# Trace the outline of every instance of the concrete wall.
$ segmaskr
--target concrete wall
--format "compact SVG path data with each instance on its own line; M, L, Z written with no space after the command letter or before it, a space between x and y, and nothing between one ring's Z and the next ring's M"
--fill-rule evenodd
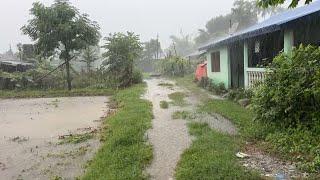
M227 47L221 47L221 48L210 50L206 53L208 63L207 66L207 73L209 78L215 83L223 83L227 89L228 88L231 86L230 66L230 62L229 58L228 49ZM219 51L220 53L220 72L212 72L211 59L211 53L216 52Z

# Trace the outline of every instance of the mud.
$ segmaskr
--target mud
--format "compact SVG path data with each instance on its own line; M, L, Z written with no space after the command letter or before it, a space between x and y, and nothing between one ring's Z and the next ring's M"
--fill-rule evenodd
M74 179L83 174L85 168L86 162L92 158L99 146L99 140L95 138L89 140L78 144L58 144L60 136L67 134L76 134L83 133L87 130L97 129L100 125L99 119L103 116L107 110L106 103L108 97L70 97L66 98L51 98L0 100L0 179L50 179L60 177L64 179Z
M147 170L151 177L151 179L164 180L173 179L174 174L174 170L178 162L183 151L189 147L191 143L191 139L188 133L188 129L185 120L173 120L171 117L172 113L176 111L181 110L181 107L174 106L171 104L169 105L169 109L160 109L160 101L169 101L168 94L179 91L181 90L176 87L172 88L160 86L157 85L164 82L173 84L173 82L160 79L147 79L148 89L146 93L145 98L152 102L153 106L154 119L152 123L153 127L148 133L148 137L152 145L153 145L154 155L153 161L151 165Z

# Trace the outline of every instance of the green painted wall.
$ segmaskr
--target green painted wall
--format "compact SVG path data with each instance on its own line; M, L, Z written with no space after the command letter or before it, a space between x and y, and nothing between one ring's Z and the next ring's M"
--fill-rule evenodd
M294 45L294 35L293 30L285 30L284 33L284 52L287 53L291 53Z
M215 83L223 83L227 89L228 88L231 86L230 65L228 50L228 48L226 47L221 47L221 48L210 50L207 53L207 62L208 60L207 69L207 73L209 78ZM211 65L211 53L215 52L219 51L220 51L220 72L212 72Z

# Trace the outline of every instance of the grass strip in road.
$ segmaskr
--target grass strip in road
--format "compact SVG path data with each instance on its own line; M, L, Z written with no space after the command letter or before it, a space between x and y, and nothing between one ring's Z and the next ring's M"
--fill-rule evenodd
M184 152L179 163L177 167L175 176L177 180L198 180L231 179L260 179L259 174L255 172L248 171L243 167L239 163L236 158L235 153L238 147L237 141L231 136L219 133L211 129L207 124L201 123L194 123L189 123L189 130L190 134L196 137L191 147Z
M86 96L106 96L113 95L115 90L111 89L99 89L84 88L80 89L74 89L70 91L66 90L4 90L0 91L0 98L42 98L61 97L65 97Z
M160 101L160 107L163 109L168 109L169 107L169 103L166 101Z
M151 145L147 145L147 140L145 136L146 131L151 127L152 113L152 104L146 100L141 99L140 97L145 90L145 85L137 85L124 90L121 90L113 96L113 100L117 102L118 106L118 111L113 115L105 120L104 125L104 130L102 133L103 139L103 143L100 149L91 163L90 163L86 173L83 178L85 180L103 180L108 179L113 180L132 179L130 180L139 179L145 179L148 177L143 173L146 166L150 163L153 154Z
M184 98L186 97L186 94L182 92L175 92L168 95L168 97L172 100L172 104L178 106L186 106L187 104L187 103Z

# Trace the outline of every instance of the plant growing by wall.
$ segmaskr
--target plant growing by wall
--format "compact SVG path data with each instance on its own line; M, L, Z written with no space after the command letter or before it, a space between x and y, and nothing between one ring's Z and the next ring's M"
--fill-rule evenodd
M306 46L308 47L301 46L293 51L292 55L281 54L275 58L270 68L270 73L267 77L264 83L263 83L256 89L253 101L253 109L256 114L256 119L267 123L275 123L283 127L295 127L302 125L310 129L315 128L314 124L319 124L320 120L320 48L318 47Z

